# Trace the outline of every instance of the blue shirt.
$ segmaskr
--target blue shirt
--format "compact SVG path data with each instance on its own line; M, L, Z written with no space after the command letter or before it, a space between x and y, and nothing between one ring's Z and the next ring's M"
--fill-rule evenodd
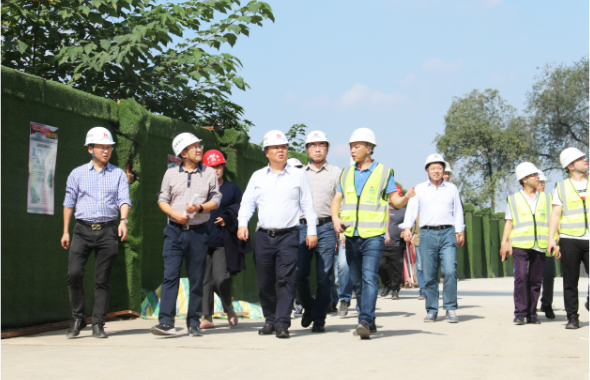
M357 197L360 197L363 188L370 175L378 164L375 160L370 167L366 169L360 169L359 166L355 164L355 176L354 178L355 182L355 186ZM385 191L382 195L383 199L387 199L387 194L397 191L396 185L394 180L393 171L390 170L390 172ZM337 191L342 193L341 184L339 180ZM355 229L354 236L359 236L357 230ZM386 235L381 235L384 237Z
M128 181L125 173L119 168L114 165L107 163L101 172L97 172L92 161L90 163L78 167L73 170L68 177L66 187L66 195L64 201L63 206L69 208L75 208L75 218L90 223L100 223L115 220L118 216L118 211L123 204L127 204L131 206Z
M223 181L223 182L219 189L222 195L220 202L221 202L218 208L210 211L210 218L208 224L209 236L208 247L224 247L223 228L218 224L214 223L226 207L236 204L240 204L243 194L237 183L230 181Z
M464 221L463 208L458 189L454 184L443 180L442 184L438 186L433 185L430 180L419 184L415 187L416 195L410 199L407 206L404 221L400 226L401 229L411 228L419 213L420 216L420 227L430 226L453 225L456 233L460 233L465 229Z
M258 212L258 228L271 229L283 229L298 226L301 212L305 214L308 226L307 235L317 235L316 225L317 219L317 214L314 208L310 186L304 171L293 167L288 164L281 173L277 174L268 166L253 173L243 196L238 216L239 227L246 227L256 208Z

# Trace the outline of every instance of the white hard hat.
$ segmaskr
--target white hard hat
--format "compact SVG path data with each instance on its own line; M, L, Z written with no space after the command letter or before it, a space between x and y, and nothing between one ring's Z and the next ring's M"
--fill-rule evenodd
M297 158L291 158L287 160L287 162L288 164L294 167L301 168L304 166Z
M326 143L329 148L329 142L327 137L325 133L321 131L311 131L307 136L305 144L306 144L306 147L308 143L318 142L326 142Z
M436 154L436 153L428 156L425 163L425 168L426 170L428 166L433 163L441 163L443 166L443 170L446 170L446 162L440 154Z
M528 162L525 162L518 165L517 166L515 170L516 179L521 180L526 177L532 174L539 173L539 169L532 163Z
M284 133L278 130L271 130L264 135L263 142L263 149L269 146L270 146L285 145L283 144L289 145L289 141L287 139Z
M186 132L178 135L173 139L172 145L175 156L179 156L182 151L187 147L192 144L196 142L200 142L202 140L197 138L194 134Z
M85 146L87 146L90 144L97 144L112 145L116 143L113 140L111 132L107 129L103 127L94 127L87 132Z
M374 132L370 129L366 128L359 128L354 131L351 136L349 142L349 144L355 142L367 142L375 146L377 146Z
M544 175L543 171L539 170L539 180L542 181L546 182L547 181L547 177Z
M452 171L451 167L449 163L445 161L445 167L444 171L447 172L453 173L452 172Z
M561 166L565 169L569 165L579 158L585 156L585 154L578 149L576 148L570 147L563 150L560 155L560 160Z

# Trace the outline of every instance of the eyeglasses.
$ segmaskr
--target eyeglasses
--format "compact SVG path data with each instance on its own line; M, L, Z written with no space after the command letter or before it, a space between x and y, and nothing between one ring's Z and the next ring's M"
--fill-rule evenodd
M325 143L310 143L308 146L308 148L312 148L323 149L327 148L327 144Z
M528 176L529 177L539 177L539 173L535 173Z
M111 151L113 150L113 146L109 145L106 147L102 147L94 146L94 149L100 151Z
M192 148L197 150L201 150L201 152L204 148L204 145L193 145Z

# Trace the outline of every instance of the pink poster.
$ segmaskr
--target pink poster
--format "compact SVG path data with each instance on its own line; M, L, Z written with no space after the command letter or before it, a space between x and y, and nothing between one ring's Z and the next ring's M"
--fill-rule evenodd
M42 124L31 122L30 127L29 168L29 173L27 203L27 211L30 213L54 215L54 178L58 139L58 128Z

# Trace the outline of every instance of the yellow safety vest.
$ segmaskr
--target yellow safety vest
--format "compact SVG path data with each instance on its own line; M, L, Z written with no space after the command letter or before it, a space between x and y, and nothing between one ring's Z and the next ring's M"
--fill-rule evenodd
M513 226L510 235L510 240L513 247L524 249L528 249L533 248L536 241L540 248L547 249L548 241L548 222L551 208L550 199L544 192L539 192L534 215L523 193L519 192L509 196L508 199L512 216Z
M343 222L348 226L343 234L349 237L353 237L355 229L358 231L358 235L363 238L367 238L385 234L387 230L387 215L388 211L387 200L383 199L382 195L387 185L387 181L389 177L390 169L379 163L370 174L361 192L360 198L358 197L354 179L355 175L355 167L351 166L345 169L341 175L340 182L343 198L340 215Z
M565 180L556 184L558 194L562 204L562 210L560 222L560 233L570 236L579 237L584 236L588 227L588 215L589 209L586 203L587 201L582 200L570 179ZM586 196L590 195L590 181L588 181L586 193Z

